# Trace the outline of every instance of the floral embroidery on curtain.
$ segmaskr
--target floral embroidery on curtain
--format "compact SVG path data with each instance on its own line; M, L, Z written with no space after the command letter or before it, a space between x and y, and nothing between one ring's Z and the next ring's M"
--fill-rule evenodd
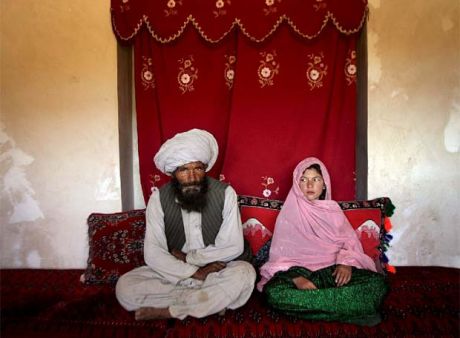
M308 156L320 157L331 171L335 199L353 199L355 194L356 62L356 41L367 14L367 0L264 0L256 1L234 0L169 0L157 1L112 0L112 21L114 32L120 41L134 44L135 83L140 171L144 195L147 200L153 187L162 186L169 178L158 172L153 164L152 158L163 142L177 133L192 128L206 129L215 135L220 147L219 157L210 175L231 183L238 193L266 198L284 199L292 183L291 172L298 161Z
M230 56L225 55L226 62L225 65L224 77L227 85L230 90L233 86L233 81L235 77L235 69L234 69L236 61L236 57L234 55L230 55Z
M308 57L309 61L307 65L307 69L306 73L309 85L311 90L322 87L323 83L323 79L327 74L327 70L328 66L323 62L324 56L322 52L316 55L314 54L309 54Z
M194 89L193 85L194 81L198 79L198 70L193 64L194 60L193 55L187 56L189 57L178 59L179 67L179 71L177 76L178 84L179 82L179 87L182 93L183 94L189 91L193 91Z
M266 86L270 86L274 84L273 80L275 75L278 74L280 66L276 59L276 51L272 51L271 53L264 52L260 52L260 56L263 58L260 61L260 65L258 69L259 82L262 88Z
M357 78L356 79L357 74L356 59L356 51L354 50L349 50L348 55L346 59L346 61L344 70L348 86L356 82Z
M154 75L152 71L152 59L144 56L143 55L142 60L143 60L142 69L140 73L141 77L141 81L144 88L146 90L155 88L155 82Z

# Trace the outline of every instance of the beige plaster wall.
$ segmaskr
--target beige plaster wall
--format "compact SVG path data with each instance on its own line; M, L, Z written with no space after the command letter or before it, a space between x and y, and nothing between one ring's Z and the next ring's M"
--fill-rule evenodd
M389 253L391 263L398 265L435 265L460 267L460 53L460 1L456 0L370 0L370 20L368 25L369 81L369 197L390 196L397 208L392 220L394 226L392 248Z
M113 212L121 209L119 182L116 70L116 42L111 30L109 9L110 1L1 0L0 53L1 90L0 117L0 267L73 268L85 266L88 252L86 219L91 211Z
M86 228L86 217L92 211L111 212L120 210L116 77L116 43L110 27L109 1L0 0L0 49L0 245L0 267L65 268L84 268L88 252ZM458 0L415 0L402 2L394 0L370 0L370 20L368 24L369 50L369 197L390 196L397 208L393 220L395 238L389 254L394 265L439 265L460 267L459 213L460 169L460 16Z

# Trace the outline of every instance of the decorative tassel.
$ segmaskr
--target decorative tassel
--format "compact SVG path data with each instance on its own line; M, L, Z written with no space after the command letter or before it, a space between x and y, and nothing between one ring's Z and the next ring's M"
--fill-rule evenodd
M396 273L396 268L393 266L387 263L386 265L385 263L386 269L387 271L394 274Z
M385 217L384 220L384 227L386 232L390 232L392 228L392 225L389 217Z
M384 228L385 232L381 238L381 246L380 244L381 251L380 260L384 265L387 272L392 273L396 273L396 268L389 264L389 260L385 253L388 249L390 247L389 243L394 237L388 233L392 230L392 224L389 218L394 214L395 207L389 198L386 198L385 204L384 215L385 215L384 220Z
M395 208L395 207L392 203L390 199L388 198L385 204L385 212L384 210L385 216L390 217L393 215Z
M387 243L390 242L393 238L393 236L389 234L385 234L384 238L385 236L385 240Z
M382 260L383 262L388 265L389 260L387 256L383 253L381 254Z

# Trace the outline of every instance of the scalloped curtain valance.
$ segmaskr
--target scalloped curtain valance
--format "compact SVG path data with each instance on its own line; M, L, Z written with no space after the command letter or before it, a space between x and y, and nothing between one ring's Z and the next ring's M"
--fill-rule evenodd
M177 133L193 128L205 129L215 135L219 145L219 157L209 175L229 182L239 194L284 200L292 184L291 172L299 161L308 156L319 157L330 171L335 200L355 200L355 165L357 56L356 43L367 14L367 1L361 0L112 0L111 10L114 33L120 41L133 44L134 56L134 75L140 176L145 199L149 197L153 186L160 186L169 179L154 167L152 159L163 142Z
M367 13L367 0L361 0L191 0L151 0L147 1L135 0L112 0L111 12L113 28L116 35L120 40L128 41L137 35L142 26L147 27L152 37L158 42L167 43L174 41L182 35L188 26L194 26L204 40L215 44L226 37L233 29L238 29L249 39L256 42L263 42L272 35L282 23L288 24L293 31L300 36L307 39L319 36L329 22L333 24L337 30L344 34L350 34L358 32L364 23Z

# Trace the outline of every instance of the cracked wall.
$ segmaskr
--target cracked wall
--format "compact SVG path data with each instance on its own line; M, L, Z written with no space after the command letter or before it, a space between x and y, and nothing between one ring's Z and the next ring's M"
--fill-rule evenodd
M370 0L370 19L368 23L369 67L369 197L389 196L397 208L392 220L394 238L389 254L391 263L395 265L435 265L460 267L459 197L460 187L460 25L460 2L453 0L376 1Z
M5 0L0 3L1 31L0 153L0 241L1 267L58 268L81 268L85 266L88 253L86 219L92 211L107 212L119 211L121 206L119 179L116 71L116 42L111 30L108 1L81 1L77 2L44 0L40 2Z

